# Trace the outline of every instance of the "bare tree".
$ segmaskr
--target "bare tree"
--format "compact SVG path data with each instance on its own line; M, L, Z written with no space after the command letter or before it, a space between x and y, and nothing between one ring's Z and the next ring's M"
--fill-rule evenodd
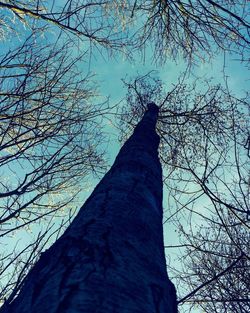
M0 66L2 71L1 82L1 167L5 174L1 182L1 193L2 205L1 224L8 222L13 218L19 218L20 223L37 218L37 214L42 215L42 206L50 207L48 193L60 196L55 204L51 204L51 209L63 206L74 198L78 190L79 178L85 177L94 167L97 172L103 167L101 154L97 152L96 147L101 139L100 129L96 125L96 117L104 112L105 108L99 105L94 106L89 100L94 93L88 85L88 77L82 75L78 68L81 57L70 59L68 43L62 46L42 46L34 41L32 34L21 46L3 56L0 61ZM66 196L67 200L59 193L61 189ZM28 209L32 204L33 210ZM41 199L46 196L46 201Z
M83 75L82 63L85 55L77 54L72 59L71 42L50 44L43 39L44 29L37 29L18 45L0 56L0 170L1 174L0 193L0 235L3 245L8 243L7 238L20 231L28 228L42 219L45 224L50 225L51 218L57 216L67 216L76 205L75 201L80 191L83 191L90 175L103 173L104 169L103 147L99 145L104 143L101 126L103 113L108 113L109 109L107 102L97 104L95 89L89 75ZM10 291L10 286L14 287L18 275L23 278L27 270L16 273L20 267L16 266L15 271L11 274L15 260L23 264L28 257L25 253L36 246L37 253L30 253L35 256L44 245L37 239L32 243L27 242L27 247L16 243L14 253L7 249L1 251L1 263L2 300ZM50 236L39 223L45 242ZM55 227L44 227L55 233Z
M158 313L162 312L177 313L175 288L167 276L164 252L162 225L162 172L158 154L159 137L156 133L155 128L159 109L154 103L150 103L149 108L131 136L121 149L113 165L103 178L85 203L72 223L62 236L46 251L42 254L39 260L27 276L18 296L10 301L7 300L0 311L5 313L24 312L33 313L41 311L51 312L117 312L121 313L130 312L147 312Z
M114 14L115 8L106 1L77 1L71 0L63 2L59 0L47 1L33 0L35 1L21 1L0 1L0 7L3 11L1 19L2 21L2 34L15 31L12 27L13 23L18 24L22 24L31 28L44 26L51 27L53 30L58 29L69 35L71 34L99 48L104 46L109 50L115 49L122 50L127 38L126 32L122 30L120 23Z
M233 312L234 308L245 310L249 307L249 301L242 292L244 305L233 302L241 299L235 294L246 287L247 278L242 278L244 271L249 265L249 212L249 169L248 165L249 153L249 127L247 127L247 120L249 105L246 99L238 99L229 94L227 87L218 86L211 86L211 81L198 88L198 81L190 86L184 84L183 79L168 92L165 91L161 81L147 75L126 83L128 90L127 100L130 106L126 105L121 113L122 120L128 122L122 131L123 138L129 123L131 129L144 110L143 102L150 97L161 103L161 111L157 128L158 132L161 137L161 159L165 167L166 205L167 209L165 223L175 223L182 241L177 245L168 245L166 249L180 248L179 257L183 269L173 268L172 274L177 279L176 286L180 286L179 291L179 304L201 305L212 312L213 308L219 312L225 304ZM238 284L229 288L233 277L238 276Z
M138 44L141 48L144 44L150 44L154 41L155 57L162 61L170 55L175 59L182 55L190 64L198 59L207 59L207 56L214 56L213 52L218 50L230 51L239 55L241 59L248 62L249 44L250 43L249 34L250 27L249 20L249 13L247 9L247 1L227 1L223 0L217 1L208 0L172 1L150 1L140 1L134 0L129 8L131 14L134 18L143 20L141 27L137 32L138 38Z
M180 274L179 279L189 287L190 293L186 294L184 298L180 299L179 304L189 303L191 311L194 305L198 305L203 308L206 312L249 312L250 306L250 302L249 295L250 291L249 282L249 245L250 241L248 228L243 226L233 214L223 209L219 218L215 215L204 225L199 228L192 234L187 234L183 229L181 234L185 235L185 247L183 268L185 268L185 273Z

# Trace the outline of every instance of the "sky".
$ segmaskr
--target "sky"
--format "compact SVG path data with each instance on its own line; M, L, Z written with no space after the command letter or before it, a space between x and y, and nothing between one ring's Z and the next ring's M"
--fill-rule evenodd
M177 61L168 61L163 65L158 65L150 61L150 56L144 63L139 56L135 57L135 61L132 63L118 55L116 58L103 57L97 53L90 63L83 64L82 70L96 74L95 79L99 88L100 99L104 99L109 96L111 106L125 99L126 91L122 82L123 78L132 78L138 75L143 75L154 70L162 81L166 82L166 88L171 89L172 84L176 83L180 74L185 70L186 66L185 61L181 59ZM224 67L224 55L219 55L209 63L198 63L192 70L197 77L204 77L208 78L213 77L214 83L223 82L224 71L228 77L228 84L230 89L236 96L244 96L244 90L249 90L250 85L248 72L245 66L239 62L234 60L234 55L226 56L226 62ZM107 148L108 165L111 166L120 148L120 144L118 140L119 134L116 128L107 122L104 129L109 133L110 139ZM174 226L167 225L164 229L165 235L165 244L170 245L178 242L178 233ZM22 240L23 245L36 235L35 229L33 233L23 231L19 233L20 238L15 240ZM98 183L98 179L94 179L89 182L90 186L81 196L81 202L88 197L96 184ZM16 241L4 242L10 246L14 246ZM163 206L167 208L166 203L165 196ZM195 313L201 312L200 310L191 311ZM1 46L2 51L8 48ZM148 50L148 56L152 53ZM165 195L167 191L163 190ZM173 259L174 261L174 252Z

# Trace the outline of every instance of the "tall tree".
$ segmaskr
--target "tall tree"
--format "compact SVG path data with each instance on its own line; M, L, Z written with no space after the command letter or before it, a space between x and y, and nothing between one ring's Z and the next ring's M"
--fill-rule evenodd
M165 223L166 227L170 224L175 225L180 239L178 244L169 243L166 247L179 256L180 263L177 267L175 261L169 272L175 279L179 297L179 309L184 303L192 306L200 306L207 312L249 312L250 302L247 296L249 292L248 279L246 272L249 267L250 254L249 217L249 128L247 124L249 105L247 97L239 99L230 94L227 89L219 85L213 86L208 82L205 88L199 90L195 84L187 86L182 83L175 85L171 91L167 92L159 79L148 76L142 76L131 82L127 82L128 93L122 116L128 123L123 125L123 137L130 125L134 125L144 110L143 105L150 96L156 102L162 104L157 129L161 137L160 157L163 164L166 201Z
M83 206L73 222L60 239L55 242L53 246L42 254L40 259L27 276L19 295L10 304L7 300L0 313L51 312L115 312L120 313L137 312L172 313L177 312L175 288L167 276L163 242L162 215L162 172L157 150L160 140L155 130L158 114L158 108L154 103L150 103L144 116L135 129L133 134L121 149L112 167L97 186L90 197Z

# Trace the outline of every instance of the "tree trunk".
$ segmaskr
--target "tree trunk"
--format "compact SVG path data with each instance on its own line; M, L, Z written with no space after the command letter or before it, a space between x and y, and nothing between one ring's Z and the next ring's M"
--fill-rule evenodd
M46 251L41 255L40 259L29 273L17 298L10 304L3 307L0 313L75 313L79 312L92 313L177 313L175 288L167 276L163 240L162 215L162 171L158 156L159 137L156 133L155 129L158 113L158 107L154 104L150 104L146 113L135 129L133 134L122 147L112 167L97 186L72 223L61 237Z

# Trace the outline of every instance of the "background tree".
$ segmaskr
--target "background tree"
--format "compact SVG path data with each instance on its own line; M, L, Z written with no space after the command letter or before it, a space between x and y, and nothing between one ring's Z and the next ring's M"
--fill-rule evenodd
M98 48L105 47L108 51L114 49L122 49L126 41L126 32L121 28L120 23L116 21L116 17L114 14L114 8L107 2L102 0L97 2L87 1L75 1L71 0L63 2L58 0L48 1L21 1L0 1L0 6L2 13L2 33L8 34L9 32L13 32L11 21L18 25L24 25L32 28L36 27L47 26L46 32L50 27L50 31L56 32L60 36L62 36L61 31L68 36L73 35L84 42L88 42L91 46L95 46ZM83 49L89 48L89 45L83 46L80 47Z
M250 28L248 6L247 1L227 1L223 0L217 1L207 0L173 1L169 0L165 1L160 0L156 1L142 1L136 0L131 2L128 10L135 19L140 19L143 21L141 26L136 33L138 36L138 47L154 42L154 52L156 59L163 61L170 56L177 60L179 56L184 57L191 65L199 59L207 60L208 56L214 56L216 51L228 51L238 54L241 60L248 62L249 44L249 34Z
M2 182L0 196L5 203L2 208L1 223L9 222L13 218L19 217L20 221L30 220L31 215L36 219L38 212L42 212L41 207L45 202L40 200L44 195L60 193L63 188L65 194L71 194L66 203L70 202L78 192L79 178L84 176L94 168L97 173L103 166L101 154L96 149L98 142L102 140L100 131L97 127L95 117L105 112L105 106L95 105L89 101L94 94L94 89L90 87L88 77L81 74L77 68L82 55L72 60L69 56L69 45L59 46L41 46L36 44L32 34L22 45L13 51L9 52L2 57L0 65L2 71L1 82L1 162L2 170L6 173L5 178ZM55 207L52 203L51 208L64 206L65 202L61 194ZM31 204L35 204L34 212L29 212L27 208ZM8 173L13 175L8 181ZM46 206L50 204L46 196Z
M249 144L249 127L247 127L247 120L249 105L246 99L238 99L230 94L227 89L219 85L213 86L208 82L202 86L198 83L190 85L183 84L183 79L167 93L160 80L147 75L125 83L128 88L127 100L131 107L124 106L121 116L122 120L120 127L127 121L126 126L122 130L123 138L129 124L131 128L144 110L143 103L151 96L162 105L157 129L161 139L161 159L165 167L164 175L165 191L166 196L165 203L167 210L165 214L165 221L166 227L175 224L180 238L179 243L166 245L166 249L179 249L178 258L180 262L180 269L170 263L171 273L179 290L179 306L188 303L193 309L193 305L200 305L208 312L212 311L227 312L222 309L227 308L228 312L246 312L249 308L247 277L242 277L249 266L249 178L248 174Z
M46 229L53 228L50 221L52 217L72 214L78 194L86 188L86 179L93 173L100 174L104 169L103 152L99 144L104 142L100 126L103 114L109 112L108 103L97 103L95 89L88 76L84 76L81 72L81 63L85 55L80 54L72 58L69 41L63 44L58 43L50 44L38 36L43 36L44 29L38 29L16 47L2 54L0 58L0 167L1 174L0 195L0 225L2 244L8 244L8 237L14 235L18 237L17 231L22 231L24 226L27 231L35 223L40 223L42 219ZM10 288L18 276L12 274L11 284L6 275L14 268L17 254L19 263L21 255L26 259L24 255L32 247L37 246L41 239L48 240L42 228L33 243L28 242L26 247L19 243L15 247L14 252L6 251L1 251L1 282L3 290L2 296L6 298L6 280ZM23 259L23 268L27 267ZM35 255L33 250L30 255Z
M250 306L249 291L250 293L249 280L249 228L243 226L233 214L225 209L221 211L220 219L215 215L204 225L197 229L195 233L191 234L187 234L183 242L185 246L185 252L183 252L185 259L183 267L187 270L185 274L179 273L179 279L186 284L191 292L181 299L179 303L190 302L190 313L196 304L203 308L204 312L249 312ZM182 235L186 234L183 228Z

